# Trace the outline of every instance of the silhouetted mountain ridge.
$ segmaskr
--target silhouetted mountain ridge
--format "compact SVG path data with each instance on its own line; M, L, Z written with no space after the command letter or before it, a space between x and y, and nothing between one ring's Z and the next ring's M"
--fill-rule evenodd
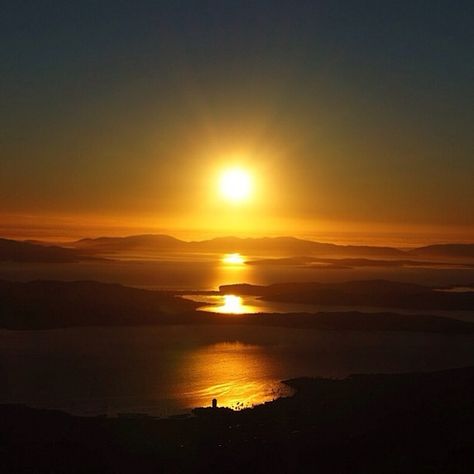
M149 249L156 248L166 250L179 250L186 246L186 242L167 235L153 234L145 234L123 237L108 237L88 238L82 239L71 244L70 245L76 248L100 250L113 251L119 251L144 248Z
M216 252L231 253L236 252L253 255L283 254L291 256L319 255L324 256L355 257L384 257L388 258L415 257L435 257L474 258L474 244L441 244L405 250L384 246L354 245L342 245L330 243L324 243L287 236L276 237L244 238L232 236L220 237L199 241L185 241L166 235L148 234L124 237L102 237L82 240L72 243L72 247L110 251L117 251L134 249L155 250L168 250L188 252Z
M443 244L431 245L410 250L408 253L415 256L420 257L436 258L438 257L449 256L452 258L470 258L474 259L474 244L459 244L451 243L449 244Z
M75 249L60 247L55 245L35 244L29 242L25 242L0 238L0 261L19 262L38 262L61 263L71 263L90 258L90 256L86 256L80 251Z
M352 255L374 255L390 257L398 257L404 253L400 250L388 247L352 246L344 246L328 243L323 243L300 239L293 237L278 237L244 238L230 236L226 237L219 237L207 240L197 241L185 241L164 235L141 235L125 237L102 237L94 239L85 239L72 243L71 247L101 251L111 251L115 252L131 250L162 251L170 251L213 253L232 253L236 252L253 255L287 254L294 255L314 254L329 255L335 254Z
M146 234L121 237L109 237L87 238L73 242L57 245L36 241L19 241L8 239L0 239L0 261L61 262L74 262L93 257L118 257L122 254L139 255L142 251L149 257L157 257L169 253L191 254L238 253L249 256L273 256L294 258L297 265L303 260L307 263L311 263L311 258L322 257L334 257L326 262L332 266L342 265L349 266L394 266L411 265L418 265L416 259L446 258L451 259L474 259L474 244L448 244L436 245L407 250L381 246L353 245L342 245L305 240L294 237L264 237L260 238L220 237L199 241L184 241L165 234ZM254 263L280 263L268 260ZM385 261L369 260L371 258L385 258ZM334 260L338 258L345 259L342 263ZM291 260L279 262L291 264Z

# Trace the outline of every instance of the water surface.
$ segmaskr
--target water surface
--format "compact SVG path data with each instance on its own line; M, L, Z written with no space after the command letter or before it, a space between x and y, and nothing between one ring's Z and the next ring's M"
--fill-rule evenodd
M204 304L196 309L201 311L225 314L244 314L267 313L296 313L305 312L309 313L326 312L346 312L357 311L367 313L376 313L387 312L410 315L432 315L474 322L474 311L470 310L431 310L407 309L392 307L383 307L363 306L333 305L311 304L262 300L257 296L242 295L242 296L224 294L220 295L188 294L184 298Z
M25 403L31 406L62 409L73 413L86 414L132 412L166 415L188 411L193 407L210 405L212 398L217 398L219 405L238 407L261 403L287 393L279 381L300 376L342 377L352 373L400 372L460 367L474 364L474 336L413 333L372 333L324 331L301 329L254 327L172 326L168 327L101 328L81 328L39 331L0 331L0 403Z
M92 280L117 283L132 286L154 289L189 290L215 290L221 285L239 283L266 285L274 283L314 281L321 282L336 282L365 279L382 279L431 285L448 286L448 285L469 286L474 280L474 268L468 268L355 268L321 269L295 265L231 265L223 263L220 256L213 259L203 260L160 260L60 263L0 263L0 278L10 280L27 281L37 279L70 280Z

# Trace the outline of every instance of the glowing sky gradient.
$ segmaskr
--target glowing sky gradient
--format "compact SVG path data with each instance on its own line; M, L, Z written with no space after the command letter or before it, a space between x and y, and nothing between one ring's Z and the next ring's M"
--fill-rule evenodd
M474 240L473 74L472 35L473 2L464 1L320 1L207 1L103 1L65 2L14 1L3 6L0 21L0 234L20 236L76 236L154 231L201 237L217 234L288 234L321 237L356 235L399 235L401 240ZM247 206L232 210L217 196L216 185L220 171L227 165L251 168L256 192Z

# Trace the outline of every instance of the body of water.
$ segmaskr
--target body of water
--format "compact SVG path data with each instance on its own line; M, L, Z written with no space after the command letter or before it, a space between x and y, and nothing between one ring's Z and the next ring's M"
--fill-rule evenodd
M266 285L274 283L314 281L321 282L336 282L367 279L382 279L431 285L448 286L446 285L470 286L474 280L474 268L431 268L413 267L393 268L389 267L371 268L311 268L306 266L265 264L257 265L237 264L228 264L222 261L222 256L216 256L207 260L158 260L62 263L0 263L0 279L26 281L37 279L68 280L92 280L117 283L132 286L154 289L185 290L216 290L220 285L243 283Z
M310 313L325 312L340 312L357 311L367 313L374 313L389 312L401 314L406 314L433 315L474 322L474 311L433 310L404 309L391 307L355 306L306 304L300 303L289 303L277 301L269 301L260 299L256 296L218 295L188 294L183 297L204 304L197 310L225 314L243 314L266 313L293 313L306 312Z
M279 381L301 376L343 377L352 373L402 372L432 370L474 365L474 336L413 333L381 333L343 332L261 327L167 326L169 327L81 328L40 331L0 331L0 403L24 403L30 406L61 409L73 413L90 415L102 413L114 414L128 412L165 416L188 411L193 407L210 405L212 398L217 398L219 405L241 407L264 402L290 393Z
M255 327L157 326L124 328L79 328L42 331L0 331L0 403L24 403L31 406L60 409L80 414L135 412L162 416L189 411L192 407L210 405L212 398L217 398L219 405L239 407L260 403L288 394L288 389L279 382L285 379L303 376L342 377L352 373L403 372L459 367L474 364L474 336L413 333L375 333L322 331L302 329ZM236 283L267 284L292 281L344 281L362 279L385 279L443 286L447 285L470 286L474 280L474 269L392 268L319 269L287 265L247 265L235 257L226 261L217 256L191 261L182 260L90 262L67 264L1 263L0 278L21 281L40 279L67 280L93 280L153 289L195 290L216 290L220 285ZM351 310L355 308L273 303L251 298L193 295L203 303L202 309L220 312L273 312ZM361 311L380 311L386 308L356 308Z

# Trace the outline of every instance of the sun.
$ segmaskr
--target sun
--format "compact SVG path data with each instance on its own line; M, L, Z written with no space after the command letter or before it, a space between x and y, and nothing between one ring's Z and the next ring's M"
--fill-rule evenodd
M219 187L221 195L227 200L233 203L239 203L248 200L252 191L252 180L249 172L240 168L231 168L224 171L220 176Z

